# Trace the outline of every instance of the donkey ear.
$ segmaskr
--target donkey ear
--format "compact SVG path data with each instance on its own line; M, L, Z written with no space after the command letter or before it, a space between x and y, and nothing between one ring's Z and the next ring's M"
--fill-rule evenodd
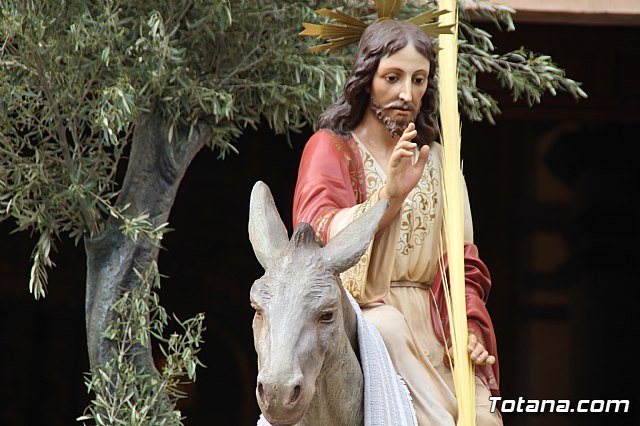
M388 200L380 200L372 207L360 216L354 220L329 241L322 251L326 263L330 269L337 273L343 272L353 266L359 261L371 242L383 217L388 206Z
M255 255L265 270L276 259L281 255L288 243L288 236L286 228L279 215L269 188L264 182L259 181L254 184L251 195L250 202L249 222L248 226L249 238L253 247Z

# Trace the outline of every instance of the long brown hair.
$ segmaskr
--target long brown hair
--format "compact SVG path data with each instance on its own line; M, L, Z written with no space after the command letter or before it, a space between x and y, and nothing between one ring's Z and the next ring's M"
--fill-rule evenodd
M371 24L364 31L357 50L353 67L339 99L321 114L318 121L318 127L322 129L329 129L344 137L348 137L350 132L354 130L363 118L370 101L370 91L371 83L376 72L381 59L402 49L411 43L431 64L428 78L428 87L422 99L422 104L415 121L417 133L415 140L419 145L427 144L436 139L437 129L435 114L437 89L435 82L435 78L437 66L434 46L432 42L420 28L413 24L401 21L386 19Z

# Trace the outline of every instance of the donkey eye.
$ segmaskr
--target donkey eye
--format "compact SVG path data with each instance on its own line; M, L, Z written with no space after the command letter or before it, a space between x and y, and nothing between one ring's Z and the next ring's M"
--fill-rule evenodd
M326 322L324 323L332 322L334 319L334 311L325 311L327 312L323 312L319 320L321 322Z

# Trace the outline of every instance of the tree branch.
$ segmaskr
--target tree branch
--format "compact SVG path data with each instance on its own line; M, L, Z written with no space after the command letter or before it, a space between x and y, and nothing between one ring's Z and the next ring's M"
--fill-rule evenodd
M54 112L54 118L56 122L56 131L62 147L64 161L68 171L71 182L75 184L75 179L72 170L74 170L72 158L66 132L63 123L62 116L59 109L58 102L53 98L49 84L46 78L44 67L42 63L42 59L39 53L36 53L37 63L37 73L46 95L48 101ZM79 202L82 216L89 231L91 236L97 235L99 228L94 220L84 197L80 197Z

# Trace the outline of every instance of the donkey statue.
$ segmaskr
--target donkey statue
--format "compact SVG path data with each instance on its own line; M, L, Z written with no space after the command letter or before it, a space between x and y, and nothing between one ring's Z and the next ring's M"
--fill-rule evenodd
M258 359L258 375L256 395L263 416L257 424L288 425L368 425L402 426L417 425L408 389L394 369L381 337L375 327L366 321L356 302L343 288L338 275L357 263L369 245L387 208L387 201L379 202L356 219L324 246L308 223L300 223L290 241L267 185L257 181L252 190L249 220L249 236L255 254L266 273L251 286L251 303L256 312L253 321L253 336Z
M339 274L356 264L368 247L387 208L386 201L378 203L354 221L324 246L309 224L300 223L289 241L286 229L278 213L268 186L262 182L256 182L251 195L249 226L249 235L256 256L266 273L254 283L249 294L255 313L253 324L254 343L258 356L258 371L256 396L264 418L273 425L363 425L363 375L358 356L357 314L354 306L340 282Z

